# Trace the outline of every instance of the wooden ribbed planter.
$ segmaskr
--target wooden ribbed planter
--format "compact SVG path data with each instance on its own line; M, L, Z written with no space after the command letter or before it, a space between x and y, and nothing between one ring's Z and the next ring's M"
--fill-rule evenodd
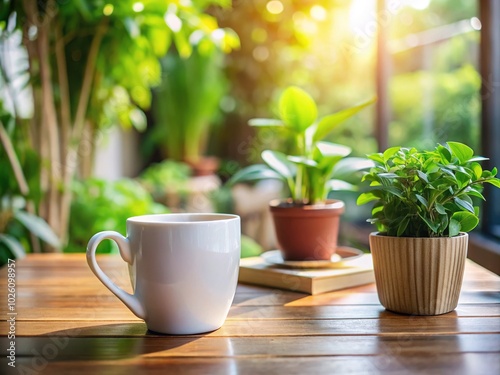
M454 237L427 238L393 237L380 235L373 232L370 236L370 246L374 265L374 269L378 294L381 304L387 309L395 312L416 315L437 315L446 313L455 309L458 303L467 251L468 243L468 236L466 232Z

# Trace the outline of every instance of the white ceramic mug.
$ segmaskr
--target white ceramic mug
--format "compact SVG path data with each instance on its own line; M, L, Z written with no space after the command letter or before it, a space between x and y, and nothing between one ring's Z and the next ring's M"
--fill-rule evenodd
M219 214L161 214L132 217L127 220L127 238L114 231L99 232L92 237L87 248L87 260L90 268L101 282L125 304L135 315L144 320L151 331L169 334L194 334L212 331L221 327L225 320L234 297L238 276L240 253L240 219L237 215ZM129 294L117 286L106 276L97 263L95 254L98 244L105 239L115 240L118 245L121 256L129 265L134 294Z

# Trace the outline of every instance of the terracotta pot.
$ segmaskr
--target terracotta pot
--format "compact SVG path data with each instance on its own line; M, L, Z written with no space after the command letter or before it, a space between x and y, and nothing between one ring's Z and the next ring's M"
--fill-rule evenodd
M468 236L466 232L454 237L425 238L395 237L386 236L376 233L370 233L370 242L378 295L381 303L385 308L394 312L416 315L438 315L453 311L457 307L462 282L468 244Z
M340 215L344 212L344 202L337 200L328 200L325 204L307 205L297 205L290 201L274 200L270 202L270 207L273 218L278 244L283 256L285 260L329 260L335 252L337 245Z
M219 168L220 162L219 158L212 156L202 156L196 161L191 161L187 160L186 163L192 168L194 176L206 176L215 174Z

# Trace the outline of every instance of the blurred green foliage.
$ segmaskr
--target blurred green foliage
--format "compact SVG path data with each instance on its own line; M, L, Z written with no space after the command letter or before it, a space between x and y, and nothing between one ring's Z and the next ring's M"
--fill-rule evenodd
M101 126L111 126L119 124L125 127L133 126L140 130L146 127L146 117L140 109L148 109L151 104L152 96L150 88L159 85L161 81L161 69L160 58L164 56L173 44L183 57L188 57L193 50L189 39L195 31L203 37L208 37L218 29L217 21L209 15L203 13L208 6L228 7L230 3L226 0L214 0L187 2L156 0L140 2L133 0L103 2L99 0L89 1L69 1L58 7L64 34L69 38L65 50L67 56L70 91L76 94L81 89L86 65L85 57L90 49L93 33L84 30L95 30L99 27L107 27L98 56L96 68L96 83L89 110L89 117ZM72 95L74 109L78 95Z
M448 140L458 141L469 145L474 148L478 148L479 134L480 99L478 94L481 84L481 78L477 71L470 65L465 65L455 70L448 72L436 72L420 71L399 75L393 78L390 88L394 109L394 119L391 125L390 144L403 144L410 147L430 148L438 142L444 142ZM432 90L426 92L425 88Z
M25 136L26 127L16 125L16 120L9 112L4 109L2 100L0 100L0 229L0 266L7 263L8 259L21 258L27 253L40 246L40 239L56 248L60 248L60 241L45 221L35 214L32 203L40 200L39 174L40 158L29 146ZM22 190L18 183L18 179L22 180L25 185ZM14 168L18 168L18 177L15 177Z
M71 217L69 229L69 242L64 252L84 252L91 236L98 232L106 230L114 230L126 235L126 219L133 216L148 214L156 214L170 212L166 207L153 201L152 197L136 180L124 179L112 182L94 178L83 181L76 181L73 186L75 197L71 209ZM117 245L111 241L103 241L98 248L98 253L117 253Z
M149 143L158 147L162 152L163 156L179 161L197 163L207 150L210 131L216 123L221 121L221 101L229 88L227 79L223 73L223 52L211 44L205 45L201 42L193 50L191 55L186 59L173 50L162 59L162 84L155 90L153 115L154 119L154 125L152 130L149 134ZM233 39L235 47L239 44L239 40L234 35Z
M188 182L192 172L191 167L184 163L171 160L165 160L162 162L153 164L146 168L141 174L138 179L142 186L144 186L147 191L151 193L155 201L165 201L165 195L169 192L174 192L181 195L186 194L188 189Z

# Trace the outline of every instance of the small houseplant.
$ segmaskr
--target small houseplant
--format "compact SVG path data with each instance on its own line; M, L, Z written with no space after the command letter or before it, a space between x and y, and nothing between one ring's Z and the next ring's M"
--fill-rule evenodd
M279 111L280 119L253 119L248 123L253 126L281 126L290 137L294 148L288 155L280 151L268 150L262 151L262 158L265 163L250 166L236 173L230 181L231 184L243 181L271 178L283 180L289 192L289 199L271 201L270 206L275 226L278 243L285 260L328 260L334 254L337 244L339 217L344 212L344 202L337 200L327 200L328 193L332 190L350 189L354 186L347 181L356 181L356 173L373 165L369 160L362 158L346 158L352 151L346 146L322 141L340 123L374 102L373 99L358 105L318 119L318 112L316 104L309 94L297 87L292 86L285 90L279 99Z
M472 148L457 142L448 142L431 150L418 150L414 148L391 147L383 153L369 155L376 165L363 177L374 189L359 195L358 205L374 201L370 222L377 225L379 232L370 234L370 246L373 258L378 293L381 304L389 310L401 313L420 315L438 315L454 310L458 303L467 251L468 239L467 233L476 227L479 221L479 208L474 206L473 197L484 199L481 190L485 182L500 188L500 180L495 177L497 169L483 170L478 162L486 158L475 156Z

